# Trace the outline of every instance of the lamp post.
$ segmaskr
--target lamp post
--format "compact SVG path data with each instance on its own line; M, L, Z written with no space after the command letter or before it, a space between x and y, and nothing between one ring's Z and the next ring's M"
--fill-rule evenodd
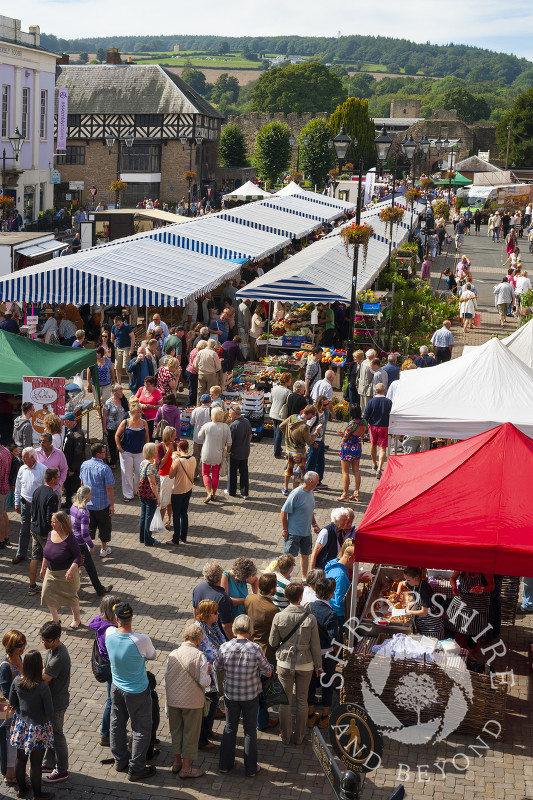
M184 136L180 136L179 139L182 145L184 151L187 144L189 148L189 172L192 173L192 150L195 145L199 146L203 143L203 138L202 134L198 133L192 137ZM187 216L191 216L191 191L192 177L188 177L188 199Z
M383 164L389 156L392 145L392 139L388 134L386 127L384 125L379 135L374 139L374 143L378 160ZM391 207L394 208L395 196L395 185L398 160L398 156L396 153L395 157L393 171L393 182L391 202ZM392 254L392 226L391 226L389 243L388 266L389 268Z
M339 168L339 175L340 175L342 166L345 162L348 151L352 142L351 138L347 135L344 123L343 123L339 132L334 138L328 141L328 147L331 149L335 148L335 153ZM354 139L354 146L357 147L357 139ZM334 197L335 195L336 184L334 190Z
M134 137L131 135L126 135L121 138L119 133L118 137L112 134L105 137L105 142L110 155L113 147L116 141L118 142L116 172L116 181L120 180L121 169L120 168L121 144L125 144L127 149L131 151L134 141ZM118 208L119 204L119 192L117 189L115 200L115 207Z
M17 126L14 133L8 138L12 147L14 155L10 157L7 157L5 148L3 149L2 158L2 192L3 196L6 196L6 160L18 162L20 153L24 139ZM2 219L5 220L5 204L2 210Z
M307 145L309 142L309 137L306 135L303 136L300 141L292 133L289 138L289 142L291 149L297 144L297 155L296 172L299 173L299 168L300 148L301 144Z
M448 168L449 176L448 204L448 206L451 206L451 186L453 169L454 161L454 155L456 156L459 149L462 144L462 139L460 138L453 143L447 138L441 143L444 150L449 150L450 156L450 160Z

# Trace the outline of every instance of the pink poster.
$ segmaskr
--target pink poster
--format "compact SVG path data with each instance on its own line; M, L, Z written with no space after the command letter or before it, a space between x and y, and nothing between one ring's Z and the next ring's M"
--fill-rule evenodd
M58 95L58 112L57 135L57 150L66 150L67 132L68 100L68 89L60 87Z

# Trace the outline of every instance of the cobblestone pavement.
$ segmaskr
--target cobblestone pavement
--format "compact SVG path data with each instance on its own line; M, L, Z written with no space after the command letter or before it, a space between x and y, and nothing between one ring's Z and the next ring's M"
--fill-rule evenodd
M184 623L191 618L191 594L206 559L215 557L228 567L239 554L253 557L261 570L281 551L280 509L283 462L273 460L271 438L253 445L250 462L251 496L248 502L223 500L220 504L203 506L201 485L195 485L190 513L189 543L178 551L163 547L148 550L139 547L137 531L139 506L123 504L118 486L111 558L96 561L103 582L114 584L114 591L132 602L136 615L135 629L151 636L159 656L151 666L157 678L162 708L164 704L163 678L167 653L178 644ZM244 778L242 758L243 736L238 737L237 764L233 772L223 777L217 773L218 748L199 755L197 763L207 774L196 781L183 782L170 773L171 755L168 726L163 714L160 731L161 753L154 761L158 773L143 785L128 783L124 775L99 762L110 753L99 746L99 725L105 698L105 687L95 682L89 665L93 638L85 625L97 613L98 599L85 575L80 594L83 628L76 633L66 629L63 639L72 657L71 705L65 721L70 751L70 782L54 787L58 798L97 800L109 797L151 800L158 798L275 798L279 800L333 796L308 742L301 746L284 747L276 735L259 733L260 776L252 780ZM526 649L531 636L530 617L502 633L509 652L495 663L497 670L514 669L516 684L510 691L505 738L493 746L492 738L485 736L490 748L478 757L466 748L475 740L453 736L437 746L406 747L385 739L383 766L367 778L362 797L371 800L384 800L402 779L409 797L422 796L440 800L481 797L514 800L533 797L531 692ZM13 626L25 632L29 647L39 647L38 628L48 618L36 597L28 597L27 561L12 567L13 547L1 553L1 631ZM482 237L466 237L464 252L472 258L472 269L482 308L482 327L468 334L468 344L480 344L498 330L491 288L502 273L503 247L490 244L484 227ZM330 421L327 434L326 481L331 489L316 494L318 522L326 524L340 488L337 433L342 424ZM361 503L357 505L357 520L361 517L376 484L366 446L362 461ZM437 285L436 271L454 265L454 258L441 256L434 269L433 285ZM457 343L453 357L459 356L464 339L457 324L453 327ZM18 524L11 513L10 540L17 541ZM15 792L2 786L0 796L14 797ZM410 775L398 773L400 763L409 766ZM221 734L224 722L217 721L214 728ZM532 257L525 253L524 264L532 266ZM469 763L458 754L469 753Z

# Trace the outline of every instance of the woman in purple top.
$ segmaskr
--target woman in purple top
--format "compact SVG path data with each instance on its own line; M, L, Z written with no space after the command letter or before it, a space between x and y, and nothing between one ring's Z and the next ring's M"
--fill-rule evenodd
M111 591L112 585L107 586L102 585L97 573L96 567L91 554L94 550L94 544L89 534L89 527L90 515L86 506L91 498L91 488L88 486L82 486L77 492L70 510L70 519L74 535L80 547L82 555L82 565L85 569L98 596L102 596Z
M105 636L106 632L109 627L116 627L116 619L112 608L123 600L117 596L109 595L102 600L100 607L100 614L89 622L89 628L95 631L95 635L98 651L109 662L109 658L105 643ZM101 738L100 745L107 747L110 745L110 724L111 702L110 694L111 684L111 672L109 669L109 679L107 682L107 700L103 715L101 729Z
M180 430L180 412L177 403L176 397L174 393L167 393L163 399L163 405L158 410L154 422L154 430L162 418L164 418L168 425L175 428L178 434Z
M71 629L77 629L81 625L78 594L80 584L79 569L82 563L82 556L80 547L73 533L70 518L65 512L59 511L52 515L52 529L48 536L47 542L43 550L43 559L40 576L44 580L42 588L41 605L48 607L54 622L59 622L58 607L63 606L71 607L72 618Z

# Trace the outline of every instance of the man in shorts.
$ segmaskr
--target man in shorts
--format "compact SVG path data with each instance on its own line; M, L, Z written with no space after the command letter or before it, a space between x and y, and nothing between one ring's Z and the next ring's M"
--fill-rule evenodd
M388 432L390 413L392 406L392 401L385 396L385 385L381 383L376 385L375 390L375 395L368 403L365 409L363 417L368 422L371 447L371 456L374 470L378 479L381 477L385 460L388 443ZM379 448L379 460L377 460L377 452Z
M318 473L309 471L303 476L303 483L290 493L281 510L281 516L282 536L285 541L284 548L284 553L289 553L295 557L300 553L302 580L306 580L308 569L309 557L312 551L312 543L311 526L316 534L320 530L316 522L314 511L315 505L314 491L319 482Z
M304 476L306 467L306 446L313 446L316 436L321 432L322 426L317 426L312 434L308 423L318 414L316 408L308 404L299 415L295 414L284 420L279 427L286 439L286 461L283 494L289 496L288 488L291 477L294 477L293 488L296 488Z
M132 357L135 346L135 336L132 328L123 321L122 317L116 316L114 320L114 324L111 329L111 340L115 347L115 366L117 378L117 382L121 384L122 376L122 371L126 369Z

